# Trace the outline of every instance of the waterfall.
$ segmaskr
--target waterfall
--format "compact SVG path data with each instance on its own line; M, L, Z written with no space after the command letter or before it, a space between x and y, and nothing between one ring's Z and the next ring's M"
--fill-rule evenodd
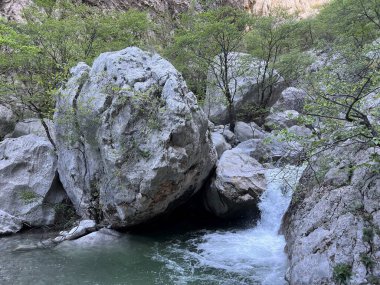
M286 284L284 278L287 265L287 257L284 251L285 243L284 237L278 234L282 218L290 203L293 190L296 186L304 168L288 166L284 168L269 169L266 173L267 189L263 194L259 206L261 213L261 219L255 227L246 229L222 231L206 232L187 242L187 246L176 244L171 246L172 256L159 255L161 260L171 267L176 273L171 281L176 284L185 284L191 281L210 282L206 284L248 284L279 285ZM182 255L182 259L178 259L178 255Z

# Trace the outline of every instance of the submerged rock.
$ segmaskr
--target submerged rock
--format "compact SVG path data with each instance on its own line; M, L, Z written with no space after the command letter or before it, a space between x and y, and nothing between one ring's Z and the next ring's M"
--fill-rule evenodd
M209 189L206 190L205 199L205 204L208 210L219 217L225 218L234 217L242 215L246 215L253 212L258 214L258 204L261 195L264 191L266 186L265 175L265 170L263 166L253 158L236 148L224 152L217 164L216 175Z
M290 260L287 278L290 284L304 285L313 284L335 284L344 281L348 284L378 284L380 275L380 204L380 176L378 172L379 164L371 160L372 155L380 153L379 148L361 148L356 144L348 144L344 147L338 147L320 154L305 171L301 179L299 187L293 197L291 205L284 218L282 229L287 241L287 252ZM342 272L341 281L337 280L336 272Z
M58 245L55 249L62 250L72 250L78 248L87 248L99 246L104 246L109 245L121 238L121 234L119 232L112 230L103 228L98 231L93 232L77 239L73 240L67 240Z
M14 139L7 139L0 143L0 209L16 217L25 223L31 226L40 226L53 224L55 220L55 206L66 198L66 194L59 184L57 173L57 158L53 148L49 141L43 138L33 135L29 135Z
M198 191L213 168L216 160L216 152L212 144L208 128L208 119L197 104L194 94L189 91L182 77L171 64L156 54L152 54L133 47L120 51L101 54L94 62L92 68L82 63L72 69L72 77L61 92L57 104L57 111L55 115L58 156L58 168L61 180L78 213L84 218L100 220L115 227L127 227L144 222L177 206L189 198Z

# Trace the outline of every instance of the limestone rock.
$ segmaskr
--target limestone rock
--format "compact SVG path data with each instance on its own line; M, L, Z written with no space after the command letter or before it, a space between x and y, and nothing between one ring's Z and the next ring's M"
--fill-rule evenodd
M217 132L212 132L211 135L212 141L216 149L218 156L219 159L225 151L231 149L231 145L227 143L223 135Z
M234 104L237 117L245 117L250 114L249 107L257 105L260 102L259 89L264 79L268 79L263 77L264 62L255 58L250 55L242 53L229 53L229 87L231 94L234 94ZM211 121L216 124L226 124L230 121L228 119L227 104L226 99L217 83L218 81L215 74L221 74L220 64L216 64L215 70L209 72L208 81L211 83L207 86L204 110ZM268 98L268 102L267 106L270 107L276 102L284 88L284 80L275 70L272 79L274 82L273 91L271 95L266 91L263 97ZM215 61L220 60L216 56Z
M66 231L60 232L60 235L54 239L54 242L61 242L65 240L72 240L77 239L96 230L96 222L93 220L81 220L78 225L74 227L69 231L68 232Z
M254 139L263 138L265 137L265 133L258 125L253 122L249 123L239 122L237 122L234 130L236 137L239 142L243 142L250 139Z
M302 113L304 108L305 100L307 95L305 91L293 87L289 87L282 92L280 97L276 103L275 103L271 109L271 113L282 112L289 110L294 110L300 113Z
M20 231L23 225L21 220L1 210L0 211L0 236L6 234L11 234Z
M64 190L60 187L57 174L57 158L49 141L43 138L33 135L29 135L14 139L7 139L0 143L0 209L16 217L31 226L40 226L53 224L55 219L55 205L66 198Z
M13 138L17 138L25 135L34 134L34 135L47 138L47 134L40 120L38 119L26 119L28 120L24 120L17 123L12 133L7 137ZM48 127L49 132L54 141L54 138L55 140L53 122L50 120L45 120L46 123Z
M253 158L236 147L235 149L225 151L217 164L216 175L210 187L206 192L205 199L205 204L209 211L219 217L226 218L234 217L254 212L258 214L258 204L261 195L266 188L265 171L264 167Z
M189 91L182 77L171 64L156 54L145 52L137 48L131 47L118 52L104 53L97 58L91 68L83 63L72 69L72 76L59 96L55 116L58 153L58 168L61 180L78 213L84 218L99 220L116 227L127 227L144 222L177 206L188 199L199 190L215 163L216 153L211 141L207 118L198 105L194 94Z
M269 129L270 130L280 130L288 128L294 126L298 124L299 113L297 111L293 110L287 110L283 112L278 112L270 114L266 119L264 124L265 128Z
M302 177L297 191L294 195L291 205L284 218L282 229L287 241L287 251L290 259L287 277L290 284L304 285L309 284L335 284L333 276L334 269L345 266L351 270L351 278L349 284L357 285L362 284L377 284L370 279L374 276L380 277L380 241L378 229L380 222L379 216L380 210L380 177L378 173L378 165L369 158L375 153L380 154L380 149L372 148L368 149L349 143L345 146L334 148L319 155L305 171ZM369 265L368 260L373 266Z
M89 248L93 247L106 246L111 244L120 239L121 234L116 231L108 229L103 228L98 231L93 232L78 239L74 240L68 240L63 242L56 247L57 250L70 251L77 249Z
M299 126L295 125L287 129L288 133L295 135L300 138L310 138L312 135L312 131L308 128L303 126Z
M288 164L297 164L301 161L301 157L303 153L303 149L301 145L297 142L293 141L283 141L281 135L267 134L264 139L254 139L248 140L239 144L236 148L240 151L245 153L262 163L279 164L283 165Z
M17 21L21 21L22 19L22 9L26 7L32 3L32 0L4 0L0 2L0 15L10 20Z

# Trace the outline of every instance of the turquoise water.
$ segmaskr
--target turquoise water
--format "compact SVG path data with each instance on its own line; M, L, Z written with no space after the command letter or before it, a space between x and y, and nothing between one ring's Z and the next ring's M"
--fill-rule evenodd
M260 206L262 214L261 220L256 226L242 227L230 227L223 229L214 229L157 231L143 235L124 234L123 237L111 244L88 248L54 249L39 249L28 251L13 251L18 245L35 243L50 236L41 232L30 233L0 238L0 284L34 285L67 284L115 285L120 284L136 285L167 284L220 284L225 285L246 284L279 285L287 284L284 279L287 263L287 259L284 252L285 240L278 232L282 217L290 201L291 192L279 170L272 170L267 172L268 190L263 194ZM297 170L295 167L290 173L291 180L295 182Z

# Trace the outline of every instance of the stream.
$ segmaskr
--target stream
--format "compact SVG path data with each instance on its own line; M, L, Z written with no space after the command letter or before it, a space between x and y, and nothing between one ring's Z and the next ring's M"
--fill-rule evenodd
M18 235L0 238L0 284L31 285L69 284L114 285L190 284L225 285L241 285L245 284L278 285L286 284L284 277L287 265L287 258L284 252L285 240L283 236L278 234L282 217L290 203L292 192L302 172L302 168L294 167L287 167L283 169L270 169L266 174L268 185L266 192L262 195L260 204L261 218L258 223L244 226L232 226L220 229L206 228L193 231L174 230L150 234L126 234L116 242L98 247L85 248L72 250L42 249L27 251L13 251L18 245L34 243L49 237L49 233L29 232Z

